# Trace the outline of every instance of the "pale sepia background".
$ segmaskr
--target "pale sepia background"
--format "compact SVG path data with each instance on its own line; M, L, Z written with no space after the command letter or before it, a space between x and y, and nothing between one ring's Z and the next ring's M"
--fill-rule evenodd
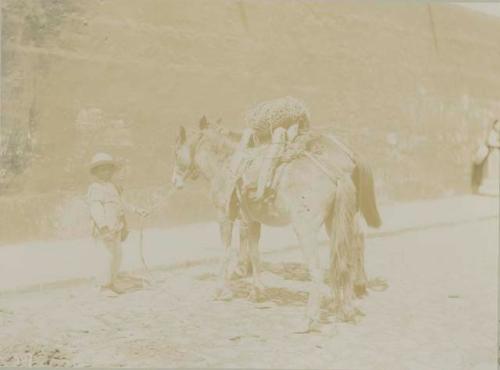
M500 111L498 66L500 62L498 37L500 30L498 18L448 4L418 5L309 2L105 1L3 1L2 66L2 148L1 205L7 218L0 223L2 243L86 232L68 225L69 217L87 217L79 199L85 192L88 180L84 166L96 150L108 150L129 161L124 175L130 196L146 203L149 192L169 185L173 160L173 145L178 124L194 125L202 114L236 129L242 126L242 113L250 106L265 99L288 95L299 96L308 105L315 126L330 126L358 152L372 159L380 201L398 201L436 197L468 191L468 174L471 155L492 119ZM152 220L158 226L209 219L211 212L206 197L192 187L178 202L192 202L180 212L177 202Z

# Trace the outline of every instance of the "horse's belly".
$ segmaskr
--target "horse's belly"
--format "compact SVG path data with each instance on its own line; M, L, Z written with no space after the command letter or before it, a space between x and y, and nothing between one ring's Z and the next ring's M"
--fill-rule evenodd
M252 219L266 225L280 227L289 225L291 222L290 216L288 211L277 208L267 205L258 204L253 206L249 207L249 211Z
M270 217L267 215L264 217L260 217L259 219L260 223L270 226L281 227L289 225L291 221L289 218L277 217Z

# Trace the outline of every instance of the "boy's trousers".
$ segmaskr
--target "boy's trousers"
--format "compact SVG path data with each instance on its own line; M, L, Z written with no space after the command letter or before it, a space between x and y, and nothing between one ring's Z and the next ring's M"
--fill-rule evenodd
M105 238L99 236L95 238L95 244L97 248L97 256L95 276L98 286L102 287L114 284L121 266L122 256L120 233L116 233L112 236L108 236Z

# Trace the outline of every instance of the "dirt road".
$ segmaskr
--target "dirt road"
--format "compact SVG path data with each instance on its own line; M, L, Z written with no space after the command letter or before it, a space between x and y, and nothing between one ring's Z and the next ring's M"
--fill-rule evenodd
M303 317L308 274L299 263L301 259L300 250L286 251L266 256L264 268L265 298L261 303L248 300L249 281L234 281L235 298L229 302L212 301L217 265L209 264L167 271L154 271L152 287L111 298L100 297L88 284L21 294L0 295L0 365L128 367L297 368L430 370L435 369L495 369L497 358L497 254L498 236L495 228L498 218L368 240L366 261L369 277L381 277L388 282L388 290L373 293L357 303L366 316L357 324L338 323L327 309L323 309L323 324L319 333L295 334L295 329Z

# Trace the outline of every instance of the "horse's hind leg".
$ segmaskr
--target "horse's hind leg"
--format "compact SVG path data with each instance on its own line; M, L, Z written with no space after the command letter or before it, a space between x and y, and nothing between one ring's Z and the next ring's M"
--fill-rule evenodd
M260 258L259 245L261 230L261 224L257 222L250 222L247 226L247 237L251 264L253 288L251 294L251 298L254 300L259 300L260 295L264 292L265 288L262 283L260 274L261 270L260 265Z
M359 299L367 294L367 287L368 281L365 270L365 261L364 257L365 249L365 239L359 213L355 217L353 231L353 244L354 254L353 252L355 270L354 285L354 292Z
M319 227L307 227L307 223L302 221L300 225L296 226L295 230L302 247L308 269L311 279L309 291L309 295L307 304L306 317L307 321L303 331L309 331L316 330L319 324L320 318L320 308L322 295L321 290L323 283L323 270L320 263L319 245L317 240L317 236Z

